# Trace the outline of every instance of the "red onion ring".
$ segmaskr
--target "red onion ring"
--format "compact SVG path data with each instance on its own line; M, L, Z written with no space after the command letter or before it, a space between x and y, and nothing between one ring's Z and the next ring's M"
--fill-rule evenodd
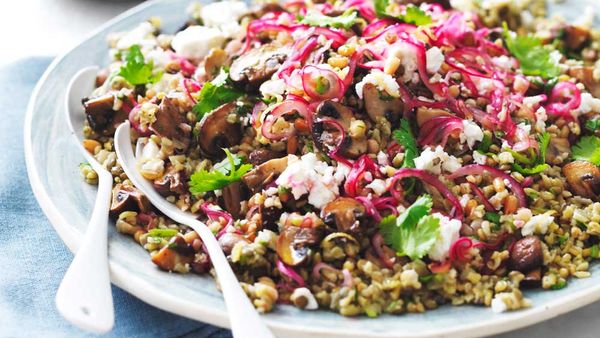
M377 255L381 261L384 266L389 269L393 269L393 266L395 262L395 257L389 257L383 249L384 243L383 237L379 231L373 235L371 239L371 243Z
M573 115L571 115L571 111L578 108L581 102L581 91L573 82L563 81L555 85L550 94L549 99L550 103L546 106L546 110L551 114L561 116L566 118L573 119Z
M328 69L319 68L318 66L308 65L302 68L301 73L303 89L312 99L320 100L335 99L333 98L341 99L345 92L345 86L343 82L336 73ZM320 91L319 88L320 85L325 86L324 90ZM326 81L326 84L325 84L321 81Z
M299 287L305 287L305 282L303 278L292 268L286 265L278 259L276 263L278 271L284 276L292 280L297 283Z

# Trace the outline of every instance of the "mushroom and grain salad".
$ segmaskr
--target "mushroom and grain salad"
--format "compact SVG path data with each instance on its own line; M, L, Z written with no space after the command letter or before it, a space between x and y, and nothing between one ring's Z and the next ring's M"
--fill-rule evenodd
M526 288L561 289L573 278L588 278L590 263L600 255L600 33L593 29L589 18L575 24L545 17L545 2L537 0L513 1L304 1L292 0L281 4L264 2L254 7L235 1L190 6L191 19L175 35L161 32L159 19L153 18L130 31L109 37L111 64L97 76L97 89L83 101L87 116L85 148L114 174L111 213L118 231L130 235L150 253L152 262L166 272L211 274L211 262L196 232L161 215L125 176L113 151L113 134L118 123L130 120L140 171L170 203L195 214L212 229L249 297L260 311L270 311L278 303L290 303L302 309L328 309L348 316L427 311L444 304L479 304L499 312L531 306L521 291ZM98 178L88 165L80 166L86 181L93 185Z

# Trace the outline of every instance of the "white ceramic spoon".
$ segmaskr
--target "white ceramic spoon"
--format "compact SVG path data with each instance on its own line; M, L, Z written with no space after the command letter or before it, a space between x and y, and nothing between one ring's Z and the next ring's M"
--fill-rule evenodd
M125 173L135 186L144 193L152 204L164 214L178 223L187 225L197 232L204 243L216 272L228 311L231 329L235 338L274 338L273 334L261 319L258 313L242 289L223 252L215 237L205 224L197 220L195 215L182 211L174 205L165 200L161 195L157 193L151 183L142 177L137 170L138 166L132 147L130 132L130 125L127 120L117 128L114 141L118 159Z
M68 86L66 96L66 117L71 133L76 140L81 153L98 175L98 190L90 221L86 230L85 236L57 291L56 304L58 310L64 318L80 328L99 333L105 333L111 330L114 324L114 312L108 264L107 236L108 216L109 211L113 176L82 146L83 137L82 133L85 116L81 102L82 98L89 95L95 87L96 76L98 71L98 67L89 67L81 70L73 77Z

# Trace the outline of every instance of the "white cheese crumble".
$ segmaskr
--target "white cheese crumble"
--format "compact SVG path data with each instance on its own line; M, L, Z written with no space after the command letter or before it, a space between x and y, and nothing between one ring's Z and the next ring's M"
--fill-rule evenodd
M478 151L474 151L476 152L473 152L473 161L478 164L485 165L485 164L487 160L487 156Z
M322 208L328 203L334 200L339 194L339 186L344 179L344 175L336 175L336 168L330 166L326 163L318 160L314 153L308 153L299 158L294 155L288 155L288 166L276 180L277 184L290 189L295 199L299 199L303 195L308 194L308 203L318 208Z
M397 45L389 47L387 57L393 56L397 57L400 61L400 63L403 67L404 73L400 79L404 82L412 81L417 75L416 72L418 68L418 61L415 54L412 49L402 45Z
M509 152L502 152L498 154L498 159L501 165L502 164L507 164L514 163L514 159L513 155Z
M278 236L273 231L266 229L262 229L264 230L259 231L254 241L254 243L259 244L274 250L276 249L276 245Z
M491 303L491 308L494 313L500 313L504 312L508 310L508 308L506 304L502 298L501 294L496 294Z
M553 223L555 217L550 216L550 212L546 212L546 213L534 216L526 222L523 226L521 230L523 236L527 236L532 235L535 233L540 234L545 234L548 230L549 225Z
M211 49L217 47L221 47L225 41L225 36L218 28L210 28L202 26L191 26L173 36L172 46L176 53L183 57L198 60L208 55Z
M286 84L284 79L274 79L263 82L259 89L264 98L274 98L279 101L283 101L283 95L286 89Z
M372 189L375 194L379 195L383 195L386 191L386 183L384 180L380 179L374 179L373 181L365 186L367 188Z
M378 91L384 91L388 94L393 97L399 97L400 95L399 88L398 84L392 76L383 72L379 70L374 70L365 76L360 82L356 84L356 92L359 98L363 99L363 89L364 85L368 83L372 84L377 87Z
M581 93L581 102L578 108L573 111L574 115L577 116L585 114L592 112L600 112L600 99L595 98L589 93Z
M470 120L462 120L463 128L460 134L460 142L468 145L469 149L473 149L475 142L482 141L484 136L482 129L474 122Z
M431 215L440 220L440 230L439 235L431 249L429 250L428 254L431 259L442 263L448 257L450 248L455 241L459 239L459 233L462 225L461 221L455 219L451 219L439 213L435 213Z
M214 2L201 7L200 16L204 25L208 27L219 28L225 35L228 38L235 37L241 30L241 25L237 22L239 18L248 12L248 7L246 3L241 1L222 1L218 2Z
M441 51L438 47L433 47L429 49L428 49L426 53L426 59L427 71L431 73L436 73L440 68L444 61L444 56Z
M152 47L156 45L156 41L153 35L155 28L150 22L143 22L136 27L132 30L124 34L117 42L116 47L118 49L124 50L129 48L134 45L138 45L141 47Z
M420 155L414 159L416 169L425 170L433 174L441 174L442 169L448 172L453 172L457 170L462 166L459 160L455 157L446 153L442 147L438 145L433 151L430 147L425 148Z

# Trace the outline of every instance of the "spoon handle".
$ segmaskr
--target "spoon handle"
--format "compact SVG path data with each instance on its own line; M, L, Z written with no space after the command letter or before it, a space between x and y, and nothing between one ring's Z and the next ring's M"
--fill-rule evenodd
M114 313L108 265L107 231L112 183L112 175L94 161L89 161L97 173L99 178L97 195L90 221L87 228L84 239L80 246L59 287L56 297L56 306L63 317L73 324L81 328L98 333L105 333L111 330L114 324Z
M258 313L241 287L222 250L212 232L203 224L196 220L187 223L198 233L206 247L216 273L224 298L228 312L233 337L238 338L274 338L273 334L261 319Z

